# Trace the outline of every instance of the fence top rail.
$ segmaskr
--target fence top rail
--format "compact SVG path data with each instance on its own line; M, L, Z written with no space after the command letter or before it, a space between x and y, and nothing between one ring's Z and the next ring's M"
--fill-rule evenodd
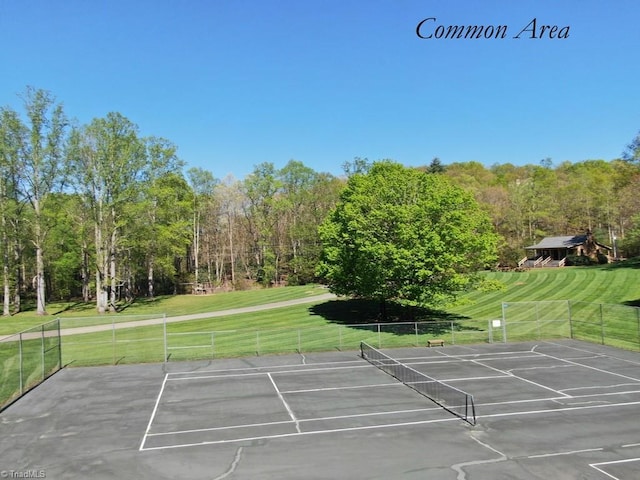
M37 333L43 331L46 327L55 323L59 322L59 319L55 319L29 328L16 333L3 336L0 336L0 342L8 342L15 341L19 340L20 336L26 334L30 334ZM18 337L14 340L13 337Z
M397 322L375 323L349 324L335 324L316 326L300 326L264 328L250 328L239 330L207 330L180 332L166 332L170 335L179 335L225 333L237 333L235 332L252 333L283 331L309 330L320 329L324 330L328 327L334 327L338 328L343 327L351 328L362 327L374 327L379 326L383 327L394 326L413 326L430 325L430 326L442 324L450 325L453 321L422 321L420 322Z
M590 302L582 300L576 300L566 299L564 300L541 300L519 301L503 301L502 305L533 304L556 303L563 303L573 305L582 304L596 306L614 307L634 309L640 309L640 307L631 305L606 303L597 302Z

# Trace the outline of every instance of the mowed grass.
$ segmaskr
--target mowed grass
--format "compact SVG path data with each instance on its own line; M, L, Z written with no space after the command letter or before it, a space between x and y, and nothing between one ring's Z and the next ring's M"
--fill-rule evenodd
M377 345L421 344L425 339L445 335L448 341L453 330L459 336L450 340L486 341L488 321L502 317L502 302L566 300L609 304L638 305L640 298L640 269L637 262L609 266L530 270L525 272L485 272L485 276L504 285L503 290L492 292L470 292L460 296L457 302L443 309L413 312L409 319L396 316L395 320L429 321L438 326L429 331L414 332L415 327L375 327L380 320L375 307L363 308L362 303L344 299L316 302L256 312L214 317L168 324L166 340L162 325L111 330L63 337L63 362L77 365L163 361L166 341L169 357L176 359L320 350L356 348L361 339ZM188 295L158 298L152 301L140 301L115 316L94 316L86 319L94 306L79 305L67 306L61 314L63 329L88 324L119 322L166 313L167 317L225 310L308 297L325 293L327 289L317 286L303 286L199 296ZM543 331L538 324L538 335L554 336L554 325ZM25 318L24 327L32 324L33 318Z
M48 321L55 317L68 318L91 317L95 319L97 323L110 323L114 317L142 316L149 317L157 315L175 316L219 311L260 305L321 295L329 292L326 288L316 285L307 285L281 288L262 289L221 293L210 295L185 295L161 296L153 299L141 298L132 304L123 308L116 314L96 315L95 303L75 303L67 302L50 303L47 307L48 315L42 316L37 315L32 311L27 311L8 317L0 317L0 335L9 335L19 332ZM104 322L97 321L100 317L105 318Z

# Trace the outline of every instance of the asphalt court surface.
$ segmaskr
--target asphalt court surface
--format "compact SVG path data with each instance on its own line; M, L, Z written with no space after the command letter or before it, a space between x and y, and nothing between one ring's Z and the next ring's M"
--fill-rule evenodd
M640 479L640 354L576 341L509 343L383 350L386 354L431 377L474 395L477 425L468 424L358 357L358 352L339 352L132 366L64 369L0 414L0 472L44 472L47 478L108 478L299 479L303 478L514 479Z

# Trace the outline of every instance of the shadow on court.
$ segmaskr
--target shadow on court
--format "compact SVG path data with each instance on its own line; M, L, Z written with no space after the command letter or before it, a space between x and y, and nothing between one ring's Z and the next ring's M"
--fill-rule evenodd
M452 479L543 478L628 479L640 469L640 441L636 419L640 416L640 354L574 341L513 344L453 345L435 348L408 348L383 351L416 371L473 395L477 411L477 425L470 425L351 352L335 352L301 355L256 357L187 363L64 369L0 414L0 471L42 474L47 478L236 479L320 479L363 478Z

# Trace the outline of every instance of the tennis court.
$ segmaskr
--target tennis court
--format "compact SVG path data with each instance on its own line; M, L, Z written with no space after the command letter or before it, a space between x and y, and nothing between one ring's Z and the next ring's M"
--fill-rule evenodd
M40 474L39 478L248 479L327 479L350 478L393 479L636 479L640 470L640 354L573 340L563 341L411 348L382 350L392 361L474 398L474 417L464 420L396 379L386 370L363 359L356 351L214 360L209 362L64 369L0 414L0 470L5 478L12 478L7 472Z

